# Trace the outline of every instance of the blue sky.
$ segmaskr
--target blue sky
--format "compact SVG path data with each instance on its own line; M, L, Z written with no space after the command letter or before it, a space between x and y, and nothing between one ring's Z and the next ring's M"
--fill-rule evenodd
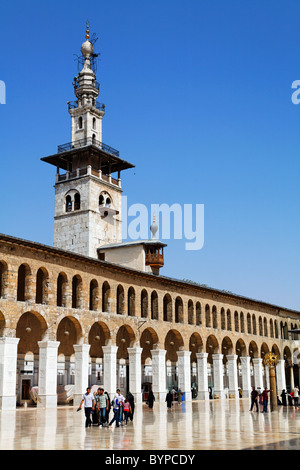
M6 83L6 105L0 105L1 233L53 245L54 188L55 168L40 161L41 157L55 153L58 145L70 141L70 119L65 102L74 99L72 81L77 72L76 56L84 39L86 19L90 21L90 31L97 34L96 50L101 53L96 76L101 86L99 101L107 104L103 125L103 141L119 150L121 157L135 164L136 168L123 173L122 185L129 204L140 203L149 207L152 203L204 204L205 217L204 247L198 251L185 251L185 240L168 240L162 275L189 280L300 311L299 198L300 105L291 103L292 81L300 79L300 4L298 0L275 1L259 0L153 0L149 2L133 1L53 1L2 2L0 20L1 58L0 79Z

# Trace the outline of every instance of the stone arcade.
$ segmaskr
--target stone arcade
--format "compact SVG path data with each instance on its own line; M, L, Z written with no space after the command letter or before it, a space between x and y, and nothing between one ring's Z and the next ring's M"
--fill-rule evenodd
M13 409L18 405L34 403L38 406L53 407L71 400L77 405L87 385L102 385L112 395L118 386L124 393L130 389L139 403L145 396L142 392L151 384L157 401L164 401L167 389L176 386L184 392L186 402L196 398L203 400L209 399L209 387L213 388L214 398L239 398L239 388L244 396L248 397L252 386L263 387L269 384L268 368L263 364L263 356L270 351L277 355L276 377L278 390L299 384L298 354L299 346L298 335L291 331L300 327L300 312L191 283L169 278L158 274L164 263L164 244L155 238L124 244L121 239L121 172L135 166L121 158L118 151L102 142L102 122L106 107L97 101L100 88L93 67L95 52L87 28L86 40L82 45L82 68L74 82L76 101L68 103L71 120L71 142L58 147L57 153L41 159L57 168L55 190L54 247L0 234L0 409Z

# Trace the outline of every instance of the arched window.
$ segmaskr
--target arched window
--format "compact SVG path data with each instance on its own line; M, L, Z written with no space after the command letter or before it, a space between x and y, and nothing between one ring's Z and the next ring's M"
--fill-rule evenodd
M226 329L226 321L225 312L224 308L221 308L221 329L224 330Z
M158 320L158 296L156 291L153 291L151 294L151 319L156 320Z
M148 294L146 290L144 288L141 293L141 317L143 318L147 318L148 316Z
M98 306L98 283L94 278L90 283L89 302L89 310L93 310L93 311L97 310Z
M66 212L71 212L72 210L72 200L70 195L67 195L66 198L66 209L65 207Z
M75 193L74 200L74 210L79 210L80 208L80 195L79 193Z
M5 293L8 281L8 271L7 264L4 262L0 262L0 298L1 298L5 297Z
M196 325L200 326L201 324L202 326L201 308L201 306L200 302L197 302L196 305Z
M216 328L217 330L218 326L217 311L217 310L216 306L213 306L212 311L213 328Z
M211 327L211 323L210 308L208 304L207 304L205 308L205 317L206 327Z
M83 120L81 116L78 118L78 128L81 129L83 128Z
M194 324L194 305L191 299L190 301L189 299L188 304L188 324Z
M28 265L23 264L19 267L18 271L18 275L17 296L17 300L20 301L24 301L29 300L30 296L30 287L31 273L30 269Z
M80 308L81 306L82 283L81 277L79 275L75 275L72 280L72 308Z
M36 303L41 304L45 304L47 300L47 286L48 276L46 271L44 268L40 268L37 272L36 281Z
M232 327L231 329L231 312L228 308L227 313L227 330L230 331L231 331Z
M117 314L124 314L124 288L120 285L118 285L117 290Z
M96 119L94 116L93 121L93 129L96 129Z
M135 316L135 291L133 287L130 287L128 290L128 316Z
M235 331L238 332L239 332L239 316L237 311L235 311L234 316Z
M251 334L251 316L249 312L247 315L247 333L250 334Z
M57 279L57 306L62 307L66 307L67 305L67 277L64 273L60 273Z
M105 312L109 312L110 310L110 286L107 281L105 281L102 286L102 311Z
M179 297L177 297L175 301L175 322L178 323L183 323L183 303L181 298Z
M167 293L164 297L163 302L163 317L164 321L167 321L171 322L172 320L172 300L170 295L168 294Z

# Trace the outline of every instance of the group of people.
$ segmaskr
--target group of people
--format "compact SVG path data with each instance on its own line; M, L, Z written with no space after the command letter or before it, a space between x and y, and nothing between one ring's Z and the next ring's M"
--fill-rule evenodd
M251 396L251 402L250 411L252 412L255 405L257 413L259 410L259 405L263 406L262 412L267 412L268 406L268 402L270 390L266 387L262 392L260 388L256 389L255 387L252 387ZM299 409L298 398L299 400L299 389L296 385L291 393L287 393L286 390L282 390L281 396L282 402L277 396L277 401L278 405L287 406L287 399L288 397L288 402L290 406L295 406L296 409Z
M112 400L110 398L108 392L105 392L103 388L99 387L95 393L93 394L90 387L87 387L86 392L82 397L82 399L77 411L81 410L84 405L85 417L85 427L91 427L92 425L96 425L100 427L112 427L113 423L116 423L116 427L119 427L123 425L127 425L129 419L133 421L134 409L135 405L133 396L129 391L125 398L118 388ZM111 408L113 409L113 416L111 420L109 420Z

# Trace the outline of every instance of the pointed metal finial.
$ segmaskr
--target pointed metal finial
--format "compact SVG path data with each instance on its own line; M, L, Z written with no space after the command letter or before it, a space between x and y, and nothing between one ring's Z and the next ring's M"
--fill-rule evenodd
M87 20L86 25L86 36L85 36L87 40L88 40L90 36L89 35L89 23Z

